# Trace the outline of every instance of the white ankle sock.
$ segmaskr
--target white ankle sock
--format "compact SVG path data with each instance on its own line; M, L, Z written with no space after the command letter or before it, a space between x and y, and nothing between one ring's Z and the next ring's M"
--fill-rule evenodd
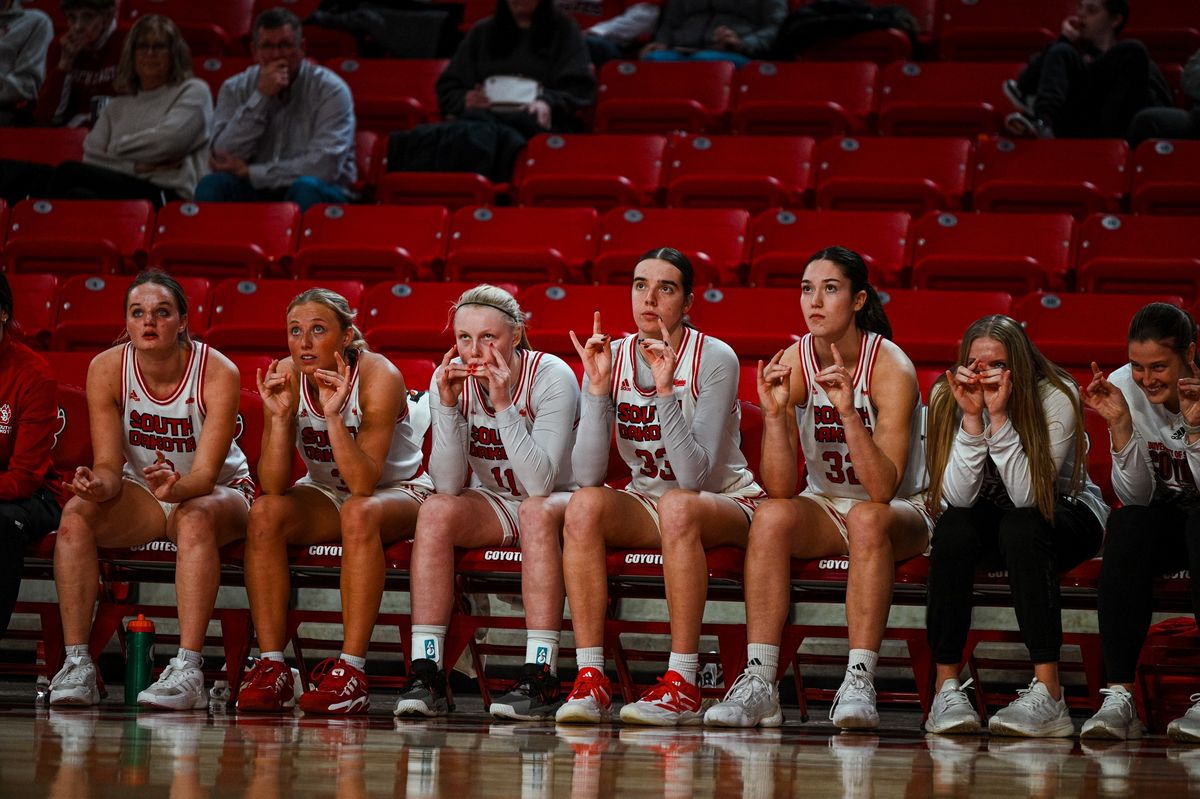
M360 671L365 671L366 658L364 657L349 655L343 652L339 654L339 659L344 662Z
M780 647L771 645L750 643L747 647L747 672L758 676L768 683L774 683L777 678L779 655Z
M847 670L863 675L869 680L873 682L875 671L879 657L878 653L870 650L862 649L851 649L849 655Z
M668 669L677 673L692 685L696 685L699 668L699 658L698 653L679 653L672 651L669 656Z
M180 647L175 658L184 662L189 667L197 668L201 667L203 660L200 652L190 650Z
M412 660L423 659L433 660L441 668L443 661L443 652L445 639L448 627L444 625L413 625L412 630L411 655Z
M284 653L281 651L268 651L264 652L261 652L261 659L274 661L281 663L285 663Z
M582 671L585 668L592 668L602 671L604 670L605 660L603 647L585 647L576 649L576 661L578 669Z
M561 632L553 630L539 630L529 629L527 633L527 642L525 658L525 662L539 665L544 664L548 665L551 674L557 674L557 661Z
M67 657L76 659L79 663L87 663L92 661L87 644L80 644L78 645L67 645L65 649Z

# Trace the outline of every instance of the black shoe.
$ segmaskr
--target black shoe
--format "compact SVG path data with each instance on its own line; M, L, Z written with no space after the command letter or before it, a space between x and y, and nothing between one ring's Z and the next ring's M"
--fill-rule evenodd
M539 720L551 718L562 703L561 686L557 676L551 673L548 664L525 663L522 668L521 676L510 690L493 701L489 709L490 714L497 718L520 720Z
M434 717L443 716L454 709L454 705L448 702L445 672L437 668L436 662L429 659L418 659L411 662L409 683L401 694L394 709L394 715L398 717Z

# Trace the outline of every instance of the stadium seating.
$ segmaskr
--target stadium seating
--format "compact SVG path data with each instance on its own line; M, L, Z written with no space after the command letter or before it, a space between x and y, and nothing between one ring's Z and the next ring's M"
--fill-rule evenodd
M13 298L13 322L27 338L44 349L54 328L58 313L58 297L59 279L53 274L41 273L6 274Z
M218 56L214 55L202 56L193 56L192 63L194 76L204 81L209 85L214 105L218 102L221 85L230 77L244 71L257 62L247 56Z
M735 66L726 61L663 62L643 61L609 61L600 69L594 127L598 133L668 133L679 130L701 133L722 132L725 128Z
M1200 214L1200 142L1151 140L1139 144L1132 157L1130 208L1135 213L1179 215L1188 214L1193 215Z
M107 274L136 270L144 261L154 217L153 205L143 200L117 201L82 200L30 200L16 204L11 210L9 232L3 255L5 269L10 272L50 272L60 275L80 273Z
M1077 283L1080 290L1113 293L1152 294L1179 294L1190 303L1200 298L1200 256L1193 231L1194 217L1145 216L1096 214L1086 219L1079 228L1077 254Z
M805 137L761 136L749 143L740 136L703 136L677 135L670 138L666 156L666 205L670 207L691 208L701 207L722 208L736 207L756 211L778 206L791 207L806 207L810 181L813 140Z
M878 68L871 62L778 62L754 61L735 73L730 128L736 133L782 135L803 135L816 137L864 133L874 104L874 93Z
M458 172L419 172L397 171L381 174L376 181L375 198L380 203L402 205L440 205L452 209L470 205L490 205L496 199L498 187L481 174Z
M257 374L260 369L265 375L273 359L265 355L238 353L234 352L227 355L239 372L241 388L246 391L257 393Z
M49 363L56 380L60 386L64 385L85 387L88 369L92 360L96 354L95 350L90 349L82 351L64 351L50 350L38 353Z
M293 203L208 203L172 202L159 210L148 265L164 268L175 274L190 274L214 278L244 276L254 279L287 272L300 228L300 211Z
M390 359L401 373L407 390L426 392L430 389L432 377L437 365L432 359L424 358L414 358L399 357Z
M668 246L677 248L689 257L695 271L695 286L702 287L713 282L736 285L741 282L740 271L745 259L749 214L746 210L629 208L616 208L603 215L599 222L598 245L591 276L598 283L626 283L631 279L634 267L642 255L652 248Z
M64 281L59 294L59 320L50 338L50 346L57 350L74 350L95 353L112 345L125 331L125 302L133 277L91 276L77 275ZM192 277L177 277L188 301L188 327L191 332L202 335L208 327L210 315L210 283L206 278Z
M798 286L809 257L819 250L834 244L845 246L859 253L867 264L872 282L878 285L901 285L902 268L907 262L909 214L899 211L834 211L800 212L772 209L756 216L751 223L749 284L753 286Z
M578 357L569 336L569 331L574 331L582 344L592 334L594 312L600 312L604 332L615 339L637 332L632 310L631 289L625 285L608 285L586 286L547 284L537 284L522 291L519 297L521 306L527 317L527 331L535 349L553 353L574 361Z
M1174 0L1140 0L1132 8L1128 25L1122 32L1122 38L1136 39L1144 43L1155 61L1183 63L1200 48L1200 5L1193 3L1181 3Z
M445 256L448 214L445 208L438 206L398 207L318 204L309 208L301 219L300 243L293 261L293 271L300 279L349 278L368 282L382 280L436 279Z
M916 214L932 210L954 210L961 207L966 184L966 173L971 144L966 138L863 138L841 137L825 139L817 145L814 155L817 208L836 210L901 210Z
M972 182L973 203L976 210L1039 213L1071 213L1079 218L1093 212L1118 212L1127 187L1126 164L1129 154L1128 145L1123 140L1089 139L1029 139L1025 140L993 139L978 144Z
M1062 21L1076 10L1076 0L942 0L942 15L938 50L942 60L959 61L1023 61L1058 37Z
M251 25L254 0L226 0L213 4L200 4L186 0L124 0L124 16L131 22L144 15L157 14L167 16L175 22L195 55L218 55L243 52L243 41L248 37Z
M773 288L715 287L697 293L688 317L698 329L729 344L743 362L752 362L758 359L768 360L780 350L799 340L807 330L801 310L801 291L797 288Z
M88 132L86 128L5 128L0 139L0 159L56 165L63 161L83 159L83 142Z
M592 208L501 208L465 207L456 211L451 220L445 275L447 280L491 282L510 281L522 285L538 282L583 281L596 246L595 233L597 214Z
M443 59L373 59L343 58L332 60L326 64L347 82L354 99L355 115L358 128L374 131L383 136L398 130L406 130L423 123L440 120L440 114L435 85L448 61Z
M918 367L946 368L955 361L962 334L971 323L984 316L995 314L1010 314L1012 297L1004 292L962 291L889 290L881 294L885 310L894 332L894 340Z
M224 353L253 353L281 357L287 354L287 337L286 314L287 307L296 296L308 288L319 286L335 291L347 299L352 310L360 308L363 291L362 282L349 280L252 280L229 278L218 283L213 287L211 324L205 337L206 342Z
M1003 129L1004 117L1012 108L1001 88L1004 80L1016 76L1022 65L1010 63L987 63L915 62L907 61L890 64L881 71L879 81L878 132L883 135L946 136L969 136L997 133Z
M514 177L515 195L520 204L539 206L586 205L602 210L621 205L655 205L664 165L665 137L652 135L539 135L529 142L523 157L519 157Z
M454 344L453 335L448 328L451 310L458 297L476 283L439 282L435 283L379 283L368 289L362 298L358 320L372 349L393 357L399 355L428 357L440 363L445 352Z

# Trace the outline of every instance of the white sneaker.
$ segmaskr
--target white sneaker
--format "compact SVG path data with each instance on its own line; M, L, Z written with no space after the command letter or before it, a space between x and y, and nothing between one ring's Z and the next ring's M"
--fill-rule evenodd
M177 657L171 659L157 681L139 693L137 699L138 706L167 710L193 710L207 708L208 698L204 688L204 674L198 666L191 666L185 661Z
M1137 744L1133 744L1120 740L1082 740L1081 747L1083 754L1098 765L1100 774L1098 782L1101 796L1131 796L1131 786L1130 781Z
M932 733L926 736L926 746L933 764L934 795L951 795L953 786L969 786L975 762L980 753L980 738L956 738Z
M863 672L847 669L844 680L835 697L829 713L830 720L839 728L861 730L878 728L879 718L876 708L876 691L870 678Z
M777 727L782 724L783 716L780 707L777 688L758 675L745 671L735 681L722 701L708 709L703 718L704 724L711 726L747 728L759 726L766 727Z
M843 788L842 796L846 799L855 799L874 796L873 785L873 760L879 744L878 736L871 735L860 735L842 736L830 736L829 743L830 749L839 763Z
M949 679L943 685L941 689L934 697L929 715L925 722L925 730L930 733L941 734L968 734L979 733L981 726L980 719L965 690L974 680L970 679L961 685L957 679Z
M1014 784L1009 793L1042 796L1057 795L1063 766L1070 761L1074 747L1074 741L1058 738L1048 738L1040 740L1016 739L996 737L988 741L988 756L999 761ZM1023 782L1025 787L1017 787Z
M1144 731L1131 695L1124 687L1117 685L1110 688L1101 689L1100 693L1105 697L1100 709L1083 725L1080 735L1081 739L1098 739L1123 740L1140 738Z
M53 709L48 711L47 718L51 730L61 738L62 764L78 766L84 764L94 745L95 733L100 712L100 709L63 711Z
M1193 743L1200 742L1200 693L1191 695L1190 699L1194 704L1183 716L1170 722L1167 731L1168 737L1175 741Z
M95 665L90 658L68 657L59 671L52 679L50 687L49 704L53 706L89 706L98 704L100 699Z
M1027 689L1018 689L1018 696L1014 701L991 717L988 730L994 735L1005 735L1042 738L1054 738L1069 737L1074 734L1074 729L1064 697L1054 700L1044 685L1035 678Z

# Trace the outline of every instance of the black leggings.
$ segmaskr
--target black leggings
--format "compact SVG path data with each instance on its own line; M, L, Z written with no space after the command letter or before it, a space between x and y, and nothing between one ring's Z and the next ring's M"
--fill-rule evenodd
M31 497L17 500L0 501L0 636L6 632L18 595L23 572L25 547L55 529L59 523L61 511L54 497L44 488L40 488Z
M1059 575L1096 554L1103 538L1103 527L1086 505L1061 498L1056 503L1053 527L1036 508L1005 509L984 500L969 508L948 508L940 517L933 532L927 607L927 633L936 664L959 664L970 629L976 568L983 564L1007 568L1017 620L1033 664L1059 661L1062 637Z
M1200 510L1188 511L1173 505L1158 503L1148 506L1125 506L1110 514L1099 588L1099 625L1107 680L1111 683L1130 683L1134 681L1137 661L1151 622L1153 581L1162 574L1187 566L1193 575L1190 582L1193 612L1200 622L1200 582L1196 578L1200 573Z

